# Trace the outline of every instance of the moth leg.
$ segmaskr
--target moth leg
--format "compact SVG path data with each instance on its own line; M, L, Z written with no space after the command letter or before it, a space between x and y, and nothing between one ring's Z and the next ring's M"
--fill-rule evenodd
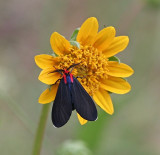
M63 74L61 73L65 71L61 69L58 69L54 71L49 73L48 74L57 72L61 74L62 76Z

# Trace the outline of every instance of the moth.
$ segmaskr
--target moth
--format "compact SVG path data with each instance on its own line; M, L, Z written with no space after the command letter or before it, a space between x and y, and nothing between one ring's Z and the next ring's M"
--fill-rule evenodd
M59 79L60 81L55 99L53 104L51 117L53 125L58 128L61 127L67 123L70 118L71 115L73 110L77 110L75 111L83 118L89 121L95 121L97 118L97 110L95 104L93 100L80 83L77 79L77 78L73 76L72 71L75 66L79 64L74 64L69 67L69 68L62 70L56 70L53 72L57 72L61 73L62 77L63 78ZM72 69L71 71L68 70Z

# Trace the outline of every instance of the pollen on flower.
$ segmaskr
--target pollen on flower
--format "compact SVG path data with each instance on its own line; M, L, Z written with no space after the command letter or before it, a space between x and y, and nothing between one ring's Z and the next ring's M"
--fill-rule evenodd
M99 51L95 48L91 46L81 46L80 50L76 47L72 47L70 54L60 56L59 58L60 62L58 66L58 69L67 68L73 64L80 63L80 65L78 65L73 69L72 73L75 77L77 76L81 77L83 77L78 79L83 86L86 90L91 96L99 89L100 82L99 82L101 78L107 78L107 74L106 74L108 63L108 59Z

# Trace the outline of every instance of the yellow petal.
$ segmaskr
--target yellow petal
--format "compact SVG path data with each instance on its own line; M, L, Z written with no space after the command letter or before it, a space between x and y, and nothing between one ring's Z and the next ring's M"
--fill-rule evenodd
M108 64L107 70L108 68L107 74L111 76L118 77L127 77L131 76L134 72L132 68L129 66L123 63L119 63L114 61L109 61Z
M51 35L50 39L50 43L53 50L57 55L67 54L70 53L71 46L68 40L66 40L63 36L62 37L59 33L55 32Z
M106 112L111 115L114 113L114 110L111 98L107 91L103 89L98 89L100 90L96 92L93 96L93 98L97 105L98 105Z
M44 83L49 85L54 84L55 84L56 81L61 78L61 74L57 72L54 72L55 68L49 68L42 70L38 78L40 81Z
M107 27L105 28L98 33L97 35L94 43L93 46L99 50L102 51L108 47L113 40L115 36L116 32L114 27Z
M88 121L83 118L77 113L77 116L79 121L81 125L83 125L87 123L87 122Z
M44 104L49 103L55 100L55 98L59 84L58 83L54 85L53 84L49 90L49 88L44 91L40 96L39 99L39 103Z
M121 78L117 77L113 77L109 76L108 79L101 79L100 87L108 91L119 94L124 94L129 92L131 88L130 84L125 80Z
M129 42L129 40L128 36L118 36L120 37L115 37L113 41L109 46L109 47L104 50L103 49L103 54L108 57L109 57L113 56L122 51L126 48Z
M87 45L92 45L96 35L97 35L98 29L98 22L96 18L95 17L91 17L87 19L82 25L77 36L77 40L80 44L84 46Z
M35 61L38 67L39 66L41 69L50 68L58 64L59 62L57 57L54 57L50 55L43 54L41 55L36 55L35 57Z

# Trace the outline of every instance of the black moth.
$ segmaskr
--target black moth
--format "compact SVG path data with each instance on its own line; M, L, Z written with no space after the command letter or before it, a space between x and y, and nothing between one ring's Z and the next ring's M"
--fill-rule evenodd
M59 72L64 76L60 80L59 86L57 92L54 103L52 109L52 116L51 114L53 125L56 127L61 127L67 123L70 117L73 110L77 110L76 111L80 116L89 121L95 121L97 118L97 110L93 100L92 99L79 82L71 73L69 70L70 69L77 65L78 64L72 64L68 69L62 70L56 70L53 72Z

